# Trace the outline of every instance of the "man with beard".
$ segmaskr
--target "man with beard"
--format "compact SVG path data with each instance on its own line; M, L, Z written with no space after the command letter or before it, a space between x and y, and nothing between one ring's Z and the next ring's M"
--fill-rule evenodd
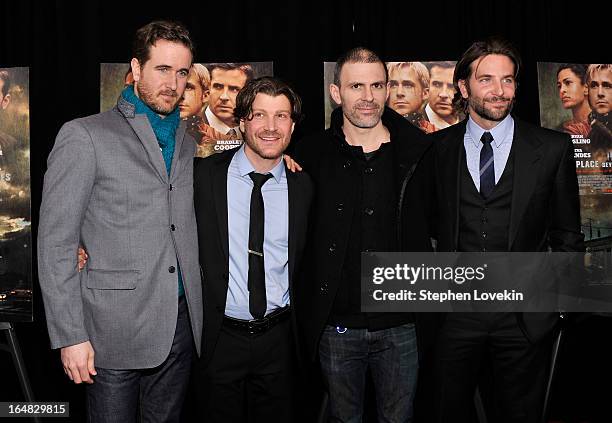
M333 110L330 129L301 140L296 146L293 157L314 180L316 196L312 218L314 222L309 243L307 273L296 297L299 321L310 358L314 360L318 355L328 394L331 421L362 421L366 374L370 370L374 384L379 420L411 422L419 358L425 356L426 345L422 342L429 331L419 326L419 351L417 355L417 333L415 329L415 316L405 313L361 313L361 253L369 251L430 251L431 247L426 219L430 178L422 176L426 166L417 166L430 144L423 133L390 108L384 108L388 97L387 74L384 62L371 50L359 46L342 55L335 64L334 81L329 88L333 100L341 106Z
M178 422L187 386L194 347L199 353L202 328L202 296L193 200L193 158L196 144L186 133L177 105L183 95L193 56L193 46L186 28L175 22L155 21L139 29L134 37L132 67L134 85L126 86L113 110L66 123L61 129L49 158L44 184L38 240L39 275L52 347L61 349L61 358L66 375L77 384L85 382L89 422L122 422L151 421ZM83 272L77 272L76 251L80 244L87 250L89 261Z
M452 102L456 92L453 83L453 73L456 66L453 62L443 62L434 62L430 65L429 72L430 76L429 81L429 90L428 103L424 110L428 121L435 127L435 130L443 129L455 124L459 121Z
M294 293L302 272L301 261L307 234L307 217L313 192L312 182L306 173L293 173L286 170L282 157L289 143L295 124L301 117L301 101L291 88L276 78L265 77L250 81L237 96L235 112L245 136L245 143L239 148L220 153L204 159L196 159L194 179L195 201L201 265L204 279L205 323L203 338L203 356L198 364L200 376L197 380L203 421L228 423L257 422L296 422L293 412L294 359L296 343Z
M588 99L592 112L589 117L591 124L591 131L588 136L591 141L590 147L594 154L594 157L601 161L612 161L610 157L609 153L612 148L612 113L610 113L612 109L612 64L590 64L587 70Z
M568 135L531 125L510 115L515 96L520 64L518 52L504 40L494 38L474 43L464 54L456 66L454 81L457 92L454 104L467 112L468 118L456 125L433 134L436 170L437 214L437 251L481 252L502 252L584 251L583 236L580 231L580 209L572 143ZM559 315L552 313L455 313L446 315L438 336L434 363L437 411L437 422L471 422L470 415L475 390L484 362L490 362L492 366L495 404L491 408L497 414L489 419L496 422L539 422L541 417L546 370L552 343L551 334Z

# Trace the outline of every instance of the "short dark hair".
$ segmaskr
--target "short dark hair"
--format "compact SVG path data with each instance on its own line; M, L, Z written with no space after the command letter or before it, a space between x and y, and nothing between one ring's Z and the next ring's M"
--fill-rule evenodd
M427 67L430 72L432 68L437 67L444 69L450 69L455 67L456 63L452 61L437 61L435 62L428 62Z
M0 73L0 78L3 82L2 87L2 95L3 97L7 95L11 86L11 79L9 73L5 70L1 70Z
M275 97L283 95L289 100L291 107L291 118L295 123L299 123L302 118L302 103L300 98L290 86L278 78L267 76L250 80L239 92L236 99L236 106L234 110L234 115L237 120L249 120L252 116L252 106L258 93L260 93Z
M566 63L560 65L557 70L556 75L558 79L559 73L563 70L568 69L572 71L580 80L582 84L586 84L587 76L587 66L583 64L572 64Z
M252 66L248 64L232 63L212 63L207 66L212 78L212 74L215 69L220 69L226 71L238 70L245 74L247 82L254 78L254 72Z
M493 55L502 55L508 57L514 64L514 78L518 81L519 72L521 67L521 58L516 48L508 41L499 37L491 37L484 40L474 42L464 53L455 66L453 81L456 92L453 100L453 104L456 110L464 110L467 105L467 101L462 96L458 84L459 80L468 81L474 71L470 65L475 61L486 56Z
M190 37L189 32L185 26L178 22L165 20L160 20L151 22L137 30L133 40L132 49L133 57L137 59L142 67L150 58L150 48L155 45L158 40L162 39L171 42L180 43L189 49L192 55L192 60L195 56L195 46Z
M348 63L380 63L384 69L385 75L385 84L388 80L388 73L386 65L374 51L364 47L356 47L349 50L343 54L337 59L334 70L334 84L340 88L340 75L343 66Z

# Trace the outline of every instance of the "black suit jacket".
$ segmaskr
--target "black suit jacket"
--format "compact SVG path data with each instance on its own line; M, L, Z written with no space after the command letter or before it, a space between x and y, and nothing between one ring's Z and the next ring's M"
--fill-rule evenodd
M202 353L204 364L208 362L215 348L224 315L229 279L229 253L228 230L227 187L228 166L238 149L233 149L204 158L195 158L194 181L194 198L199 244L199 255L203 281L204 323L202 343ZM292 326L295 328L294 292L297 278L300 274L301 258L303 253L307 230L307 218L313 193L313 187L309 175L303 172L295 173L287 170L289 213L289 259L288 268ZM297 343L297 335L295 329L293 332Z
M514 175L507 250L519 252L562 251L575 252L584 251L583 235L580 231L580 208L572 142L568 135L532 125L514 118L515 122L513 142L514 160ZM457 251L459 235L460 180L461 161L465 160L464 139L467 119L458 124L432 134L434 142L434 158L436 170L437 218L437 251ZM523 313L517 315L522 329L531 341L536 341L547 333L555 324L558 315L551 313Z

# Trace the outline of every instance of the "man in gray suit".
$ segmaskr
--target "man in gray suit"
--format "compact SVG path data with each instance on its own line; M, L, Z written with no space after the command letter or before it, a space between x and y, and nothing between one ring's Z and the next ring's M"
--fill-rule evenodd
M142 421L178 422L187 385L194 346L199 354L202 325L202 297L193 201L193 162L195 143L186 133L177 105L183 94L193 56L193 47L186 29L176 23L157 20L137 30L131 67L135 83L124 89L114 110L69 122L61 129L49 158L41 206L38 245L39 272L52 348L61 348L61 357L65 372L75 383L87 382L88 419L93 422L134 422L139 414ZM89 256L87 267L78 273L76 250L82 244Z

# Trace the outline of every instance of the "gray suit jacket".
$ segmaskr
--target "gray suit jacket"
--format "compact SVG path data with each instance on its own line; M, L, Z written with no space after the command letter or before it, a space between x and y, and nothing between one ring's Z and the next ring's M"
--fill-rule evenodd
M195 143L185 132L184 122L177 129L175 151L169 177L154 133L146 115L134 115L134 106L121 98L113 110L66 123L60 131L48 160L48 169L45 176L38 235L39 278L43 296L52 348L59 348L91 340L95 353L95 365L103 368L132 369L156 367L165 360L171 348L177 320L177 266L182 271L195 345L199 355L202 326L202 294L193 199L193 162ZM87 269L78 273L76 252L80 243L89 254Z

